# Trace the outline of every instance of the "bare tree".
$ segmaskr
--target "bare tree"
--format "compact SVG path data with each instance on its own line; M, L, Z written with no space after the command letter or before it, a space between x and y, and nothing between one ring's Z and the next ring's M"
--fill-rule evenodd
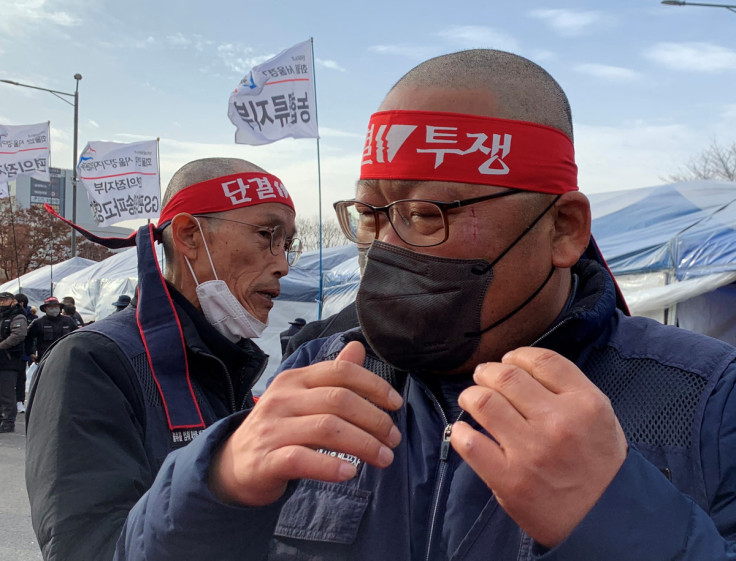
M86 239L77 242L77 252L78 256L99 262L111 256L115 255L115 252L101 245Z
M731 181L736 181L736 141L729 146L720 146L714 138L709 147L693 158L677 173L667 176L666 180L671 182L688 181L699 179L709 179Z
M20 208L12 197L0 199L0 222L3 226L0 230L0 279L9 280L50 263L56 263L68 259L71 255L69 238L70 230L68 226L48 213L42 207Z
M307 217L300 217L296 218L297 236L302 242L305 251L314 250L319 249L319 219L317 216ZM341 228L335 219L322 220L322 242L323 248L346 245L350 243L342 232Z

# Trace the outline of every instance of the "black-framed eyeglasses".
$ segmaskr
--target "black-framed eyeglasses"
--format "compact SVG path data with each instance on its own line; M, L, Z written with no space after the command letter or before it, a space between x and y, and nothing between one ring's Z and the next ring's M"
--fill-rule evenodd
M277 256L285 253L288 265L293 266L297 263L302 252L302 244L300 239L295 237L291 238L287 237L285 228L281 225L277 225L274 227L259 225L205 214L196 216L239 224L250 226L258 229L260 235L269 235L269 248L272 255Z
M419 247L430 247L442 244L449 238L449 224L446 211L515 194L523 191L514 189L479 197L452 201L440 201L421 199L407 199L395 201L385 206L378 207L355 200L345 200L334 203L337 218L343 232L350 241L361 244L367 244L379 238L381 215L385 215L399 238L409 245Z

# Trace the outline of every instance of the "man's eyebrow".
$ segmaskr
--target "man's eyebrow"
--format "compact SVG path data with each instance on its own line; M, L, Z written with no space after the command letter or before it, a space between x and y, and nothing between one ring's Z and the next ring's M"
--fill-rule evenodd
M391 180L394 187L399 190L407 190L418 186L427 182L423 180ZM357 188L359 188L371 192L377 191L379 187L379 180L373 179L366 179L357 181Z
M282 215L275 213L268 212L256 219L262 225L285 225L286 221Z

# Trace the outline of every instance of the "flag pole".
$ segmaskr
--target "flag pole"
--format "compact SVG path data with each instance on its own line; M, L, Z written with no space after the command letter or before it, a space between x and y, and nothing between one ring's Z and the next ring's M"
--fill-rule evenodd
M314 93L315 120L317 124L317 129L318 133L316 138L317 158L318 192L319 218L319 284L318 301L319 305L318 312L318 319L322 319L323 301L323 234L322 211L321 174L320 149L319 127L318 120L316 85L316 71L314 53L314 42L313 37L310 37L311 50L312 56L313 83Z

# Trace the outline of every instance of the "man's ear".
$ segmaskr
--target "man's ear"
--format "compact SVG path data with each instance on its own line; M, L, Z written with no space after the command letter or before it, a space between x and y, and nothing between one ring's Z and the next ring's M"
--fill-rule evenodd
M589 243L591 234L591 215L589 202L586 196L578 191L571 191L562 195L555 205L555 231L553 239L553 264L559 268L568 268L573 266L579 259L584 252Z
M187 213L180 213L173 218L170 225L174 249L176 253L185 256L191 260L197 257L197 253L202 244L202 234L196 218Z

